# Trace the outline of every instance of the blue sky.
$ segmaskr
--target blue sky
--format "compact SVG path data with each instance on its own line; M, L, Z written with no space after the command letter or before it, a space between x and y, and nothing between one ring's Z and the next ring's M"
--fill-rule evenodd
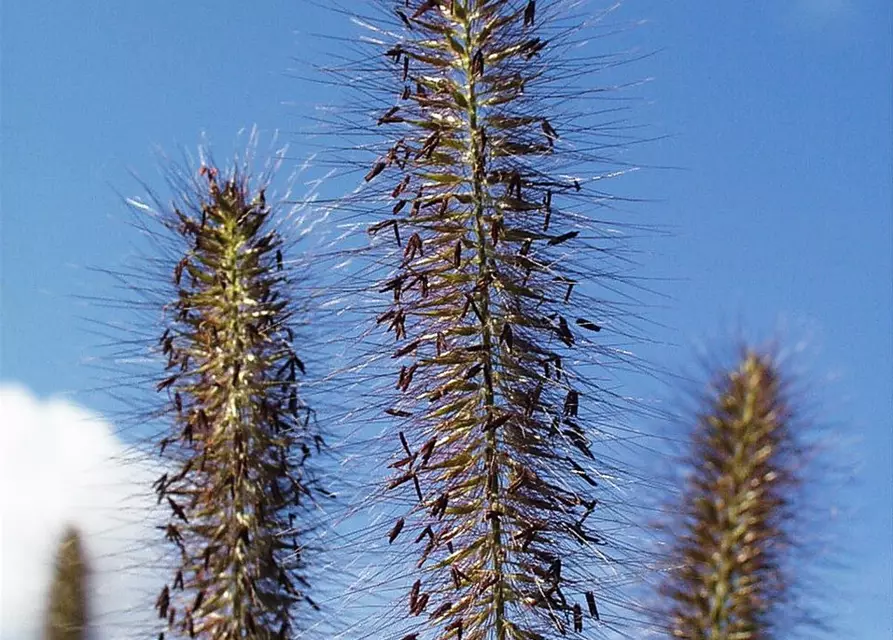
M791 343L802 343L830 422L843 429L859 490L848 490L846 508L853 511L851 570L840 589L852 595L839 608L848 638L889 638L893 616L891 458L893 426L893 102L893 5L887 0L757 0L746 3L628 0L614 19L646 22L605 44L656 54L624 69L629 80L648 79L632 117L663 140L630 150L629 158L657 168L639 172L621 185L622 192L651 200L637 207L645 220L673 227L672 237L648 244L641 275L666 279L654 285L668 297L651 316L667 327L655 335L664 345L646 351L665 368L680 369L691 363L693 347L742 326L752 336L782 335ZM136 239L119 196L141 194L127 168L162 189L152 150L154 144L175 153L181 144L193 149L205 130L219 156L230 152L237 130L256 124L265 135L279 128L296 158L309 152L295 132L315 102L338 97L287 75L293 58L316 56L325 43L309 43L305 32L338 30L334 17L294 1L243 2L56 2L31 0L2 3L2 167L0 177L2 262L0 380L21 383L41 395L64 393L100 412L108 409L101 395L86 393L95 381L85 367L96 341L82 319L100 312L73 296L110 293L109 282L86 268L119 266Z

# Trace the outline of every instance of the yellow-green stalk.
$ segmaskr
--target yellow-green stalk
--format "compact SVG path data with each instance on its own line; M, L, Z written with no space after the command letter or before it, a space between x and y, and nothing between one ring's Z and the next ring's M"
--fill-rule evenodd
M291 299L293 282L283 239L272 223L263 185L254 188L245 172L234 170L227 175L212 166L203 166L189 193L184 193L162 221L180 242L180 253L170 273L177 295L165 308L165 326L157 345L168 367L156 388L166 399L171 428L157 443L168 468L155 483L159 503L169 508L169 521L160 531L176 553L176 567L154 602L158 616L166 621L170 635L219 639L292 637L301 607L318 607L307 592L304 539L315 500L320 491L307 461L319 451L322 443L309 410L299 395L298 380L305 367L294 348L295 301Z
M723 373L716 379L693 431L689 474L682 496L679 521L671 527L672 569L667 575L660 591L666 599L664 625L670 637L691 640L765 640L780 637L775 623L790 605L791 581L788 558L793 549L788 535L797 516L789 509L804 456L795 444L792 413L787 394L787 386L774 357L748 348L735 369Z
M55 570L50 587L43 636L44 640L82 640L88 637L89 607L89 570L79 532L75 527L69 527L65 532L59 545L55 561Z
M367 190L344 201L345 208L362 199L386 202L387 213L367 228L390 261L391 272L378 284L378 292L390 298L378 314L377 325L393 334L394 392L370 400L390 402L384 412L397 420L388 493L404 509L389 525L388 542L415 549L417 569L394 617L401 622L382 630L382 637L529 640L598 630L603 590L593 576L606 567L616 568L595 528L598 513L596 455L590 447L612 398L580 366L608 352L597 345L602 319L618 312L586 288L589 275L617 279L598 259L593 243L602 238L590 213L578 205L597 195L587 177L564 174L573 168L591 171L597 145L589 113L574 122L552 110L566 90L577 97L593 90L576 89L582 68L548 59L553 37L567 45L575 26L550 24L555 3L494 0L402 0L373 3L394 18L394 29L375 33L397 80L387 103L367 127L377 126L390 145L366 169ZM384 11L361 21L375 31L384 23ZM358 77L361 91L373 85L372 78ZM579 262L576 256L591 249L592 262Z

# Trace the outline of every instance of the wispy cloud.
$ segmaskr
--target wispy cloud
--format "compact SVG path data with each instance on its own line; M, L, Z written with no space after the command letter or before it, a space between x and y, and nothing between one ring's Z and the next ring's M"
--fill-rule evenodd
M795 22L802 28L812 29L825 27L835 24L844 18L850 16L854 8L852 0L798 0L794 4L795 10L791 12L789 19Z
M65 526L72 523L81 530L93 575L91 586L96 640L143 636L155 626L151 603L166 574L160 572L150 483L157 474L150 457L132 451L116 437L111 426L100 417L65 400L41 400L19 386L0 386L0 518L3 527L0 542L0 636L4 640L29 640L39 636L56 547Z
M799 0L801 10L823 16L831 16L840 12L848 9L850 4L848 0Z
M778 20L783 31L789 34L797 34L817 37L816 42L826 45L850 40L853 35L853 29L860 16L861 9L858 3L851 0L791 0L787 2L774 1L763 3L770 6L774 17Z

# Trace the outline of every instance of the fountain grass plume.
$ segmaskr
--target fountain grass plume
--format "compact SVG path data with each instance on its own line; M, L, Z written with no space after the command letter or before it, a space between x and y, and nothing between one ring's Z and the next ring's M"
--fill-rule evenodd
M805 621L797 588L817 559L801 553L807 541L798 534L800 524L810 516L802 511L805 471L814 456L806 442L789 380L773 352L744 347L737 365L715 374L690 434L690 453L686 463L687 475L673 519L660 525L668 537L671 566L660 584L662 627L668 637L693 640L766 640L787 636L794 628L788 625ZM812 620L816 632L822 626L818 618Z
M626 316L628 301L612 301L604 292L635 283L619 230L593 215L620 203L597 188L600 180L629 170L621 161L610 172L590 173L623 143L624 125L608 121L617 107L595 108L601 89L589 85L591 73L611 67L624 57L569 55L584 45L580 15L559 2L508 2L504 0L410 1L368 3L368 15L334 2L370 35L355 66L338 56L327 72L365 96L351 113L322 116L336 133L353 133L368 139L334 159L358 173L362 187L336 203L349 224L363 225L374 246L350 254L374 256L363 276L380 275L372 291L351 291L352 281L334 293L352 301L349 312L375 314L370 326L388 338L361 351L344 378L369 401L348 420L386 421L382 441L390 448L388 475L366 503L393 507L376 515L371 530L415 566L391 581L378 569L357 582L395 595L398 608L361 630L364 637L532 640L570 633L600 634L604 627L627 623L640 613L631 602L621 615L618 588L644 567L623 564L636 551L611 535L629 523L609 489L634 475L604 441L615 440L635 406L610 386L610 366L641 366L622 344L637 334Z
M250 173L256 137L247 152L229 167L218 166L203 148L201 166L168 166L165 172L175 197L167 204L149 191L155 207L130 198L139 226L154 245L141 269L113 273L136 298L114 303L139 312L141 318L113 332L114 362L138 366L139 373L121 377L113 389L130 408L139 442L151 444L162 468L153 486L163 518L156 534L167 550L158 563L172 569L154 599L154 611L169 637L232 638L287 638L318 623L320 606L311 584L325 505L334 495L324 487L325 433L302 394L302 379L308 367L317 365L306 331L312 305L304 263L293 255L293 237L286 230L295 208L283 214L283 200L267 201L267 190L282 159L280 152L259 177ZM144 400L149 384L162 403ZM147 355L164 370L147 371ZM144 336L155 330L148 352ZM122 341L122 330L135 334Z
M59 545L55 562L55 570L50 586L43 638L47 640L83 640L89 637L90 606L89 597L89 570L79 531L73 527L68 527L64 533Z

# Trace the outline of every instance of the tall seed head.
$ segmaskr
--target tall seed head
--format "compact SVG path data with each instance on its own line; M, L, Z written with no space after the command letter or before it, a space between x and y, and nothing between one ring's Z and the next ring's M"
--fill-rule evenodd
M292 281L282 236L270 224L271 213L263 187L252 190L247 174L235 170L226 178L214 166L202 166L195 194L187 194L162 220L180 241L181 253L170 274L178 296L164 308L166 324L157 348L167 361L167 371L156 387L166 398L171 429L156 442L168 468L154 483L159 503L169 508L169 520L161 532L178 556L177 568L154 602L158 614L175 634L218 639L288 637L295 629L298 605L317 607L308 596L304 547L309 514L321 490L309 464L323 444L310 410L301 400L297 384L306 367L294 349Z
M44 632L44 640L82 640L88 637L89 607L88 590L89 584L89 571L86 561L80 535L77 529L69 527L65 532L59 545L55 562L55 570L50 587Z
M798 514L791 509L792 495L799 482L798 471L804 461L802 451L797 448L785 383L773 357L748 349L737 367L717 378L693 432L690 474L682 497L681 518L673 527L672 556L673 568L660 589L666 600L666 626L673 638L724 640L768 639L777 637L776 620L790 603L791 576L787 559L793 550L789 532Z
M371 122L389 139L388 146L365 169L366 190L342 203L385 201L367 232L388 249L391 271L378 285L378 293L391 299L376 318L379 328L394 335L392 381L398 396L384 411L400 422L391 444L396 452L386 489L396 503L414 505L394 519L386 535L389 542L415 548L418 577L398 606L416 622L411 631L444 638L531 640L598 628L600 592L592 566L611 566L603 535L595 530L598 512L596 457L592 447L596 416L614 401L578 366L598 353L608 361L619 356L596 345L602 322L590 316L617 313L587 292L585 279L597 272L594 263L576 260L599 237L593 220L575 206L594 196L586 179L562 172L570 165L594 161L593 125L585 113L577 122L551 115L550 108L562 100L560 84L585 75L575 61L562 66L549 58L551 36L567 45L573 27L544 27L554 15L553 3L494 0L404 0L374 4L400 21L388 31L381 15L363 21L387 41L381 50L395 80L390 100ZM372 84L359 76L361 92Z

